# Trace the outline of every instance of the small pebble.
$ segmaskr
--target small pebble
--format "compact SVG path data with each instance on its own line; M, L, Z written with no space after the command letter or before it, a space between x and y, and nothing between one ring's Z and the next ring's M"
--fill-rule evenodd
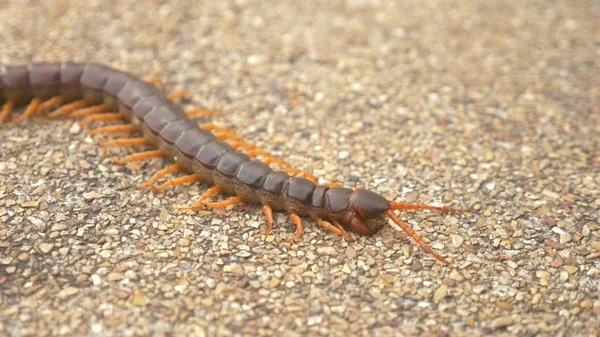
M508 316L501 316L492 320L491 325L492 328L496 330L496 329L500 329L505 328L514 324L514 321L512 317Z

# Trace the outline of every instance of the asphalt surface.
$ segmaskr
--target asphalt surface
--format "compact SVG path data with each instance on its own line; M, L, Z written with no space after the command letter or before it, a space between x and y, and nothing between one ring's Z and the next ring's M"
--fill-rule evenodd
M101 149L97 142L113 137L93 137L75 121L36 119L24 124L0 124L0 335L122 336L219 335L297 336L301 335L450 336L504 335L597 336L600 311L600 196L600 4L596 1L515 2L511 1L268 1L0 1L0 65L19 64L34 61L98 61L146 78L162 77L168 91L188 90L186 108L203 107L221 111L209 121L234 129L244 139L325 180L375 190L391 200L449 206L470 211L458 214L400 213L425 241L455 265L449 268L435 261L403 233L388 227L372 237L350 242L324 231L307 219L304 238L291 245L286 242L295 229L283 213L277 216L278 227L265 239L266 222L259 207L243 205L221 211L181 212L178 206L191 204L208 187L198 184L179 186L160 194L134 188L169 163L159 159L118 167L112 159L132 153L135 149Z

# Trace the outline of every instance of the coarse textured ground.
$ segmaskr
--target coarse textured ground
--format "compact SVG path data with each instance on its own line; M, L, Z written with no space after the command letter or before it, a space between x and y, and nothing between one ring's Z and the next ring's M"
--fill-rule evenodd
M171 90L186 89L191 93L189 105L222 110L213 121L235 129L246 139L320 177L352 187L367 186L391 199L442 205L473 210L465 214L405 213L401 215L437 250L454 263L454 269L439 264L402 233L387 227L374 237L349 242L317 228L308 220L304 237L292 246L284 242L295 230L282 214L272 235L264 240L265 221L258 207L234 207L218 214L206 210L198 214L178 211L176 206L190 204L206 186L179 186L161 194L133 188L166 164L160 160L120 167L111 160L133 149L100 149L95 138L71 121L36 120L22 125L0 125L0 335L19 336L50 335L128 336L141 335L324 335L508 335L600 336L600 223L600 3L596 1L370 1L366 0L302 1L16 1L0 1L0 65L49 60L99 61L144 77L163 77Z

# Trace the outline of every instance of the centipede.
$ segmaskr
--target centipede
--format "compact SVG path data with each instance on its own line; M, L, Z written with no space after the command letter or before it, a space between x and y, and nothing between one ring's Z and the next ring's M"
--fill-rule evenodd
M82 63L69 61L60 63L34 63L25 65L3 66L0 70L0 123L21 123L34 118L74 118L84 127L96 122L116 121L120 124L106 125L89 130L91 135L125 135L124 138L115 138L100 143L100 147L127 147L151 149L134 153L115 160L116 165L163 157L170 165L158 171L146 183L135 186L139 188L150 188L157 192L179 185L201 183L210 186L191 205L179 208L183 211L197 211L201 209L222 208L240 203L257 204L261 206L268 226L264 235L268 236L275 226L274 212L286 212L297 232L286 241L290 243L303 237L304 219L311 218L318 227L354 242L354 235L373 236L391 221L417 243L423 251L447 266L453 265L429 246L412 228L397 215L396 211L430 210L448 213L461 211L454 208L396 202L368 189L346 187L333 183L320 184L318 178L297 168L243 140L233 130L213 124L201 124L193 117L214 115L215 111L204 109L184 110L176 99L186 93L169 94L157 84L158 79L142 79L130 73L97 63ZM184 174L158 185L157 180L172 174ZM223 201L210 201L218 194L228 195Z

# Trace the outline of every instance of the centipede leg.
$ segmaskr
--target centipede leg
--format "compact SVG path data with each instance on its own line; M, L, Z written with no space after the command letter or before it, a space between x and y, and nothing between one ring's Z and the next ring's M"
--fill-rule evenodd
M354 241L354 239L342 228L332 225L330 222L326 221L319 217L313 217L314 221L315 220L316 224L323 228L332 232L337 235L341 236L350 241Z
M123 115L119 113L105 113L101 114L97 114L91 115L79 121L79 122L81 126L86 126L93 122L98 121L108 121L121 120L123 119Z
M86 107L91 103L86 99L82 99L65 105L47 114L46 117L50 118L50 119L63 115L68 114L76 110L81 109Z
M234 134L227 132L220 132L214 134L217 139L220 140L232 140L238 142L243 141L240 137Z
M262 208L262 210L267 219L268 227L265 233L265 238L269 235L272 230L274 226L274 221L272 207L271 209L270 205L265 204Z
M219 111L217 110L209 110L200 108L197 108L193 109L186 111L186 115L190 117L197 116L212 116L219 113Z
M290 220L295 224L296 228L297 231L295 235L291 237L286 241L289 243L291 243L296 240L302 237L303 235L303 227L302 218L295 212L290 212L289 215Z
M295 168L289 168L282 171L290 175L297 175L308 179L316 183L318 183L318 177Z
M267 165L273 164L277 164L288 167L291 167L291 165L285 161L285 160L274 157L268 157L267 159L263 160L263 163Z
M302 174L301 172L300 176L308 179L314 182L314 183L318 183L318 177L315 176L306 172L302 171Z
M188 93L184 90L176 92L167 95L167 97L171 100L173 100L185 98L185 97L187 94Z
M38 107L42 100L41 98L33 98L22 115L17 118L16 121L17 123L23 122L33 115L38 111Z
M123 125L113 125L101 127L94 129L93 129L88 132L92 135L106 134L123 133L132 133L137 131L137 129L134 125L130 124L127 124Z
M102 104L100 105L94 106L87 108L82 109L72 112L66 116L69 118L78 118L86 116L94 115L103 113L107 112L112 108L108 105Z
M235 196L220 202L215 202L204 204L208 208L223 208L239 203L243 201L243 197L241 196Z
M38 112L44 111L49 109L55 106L57 106L63 103L65 99L65 97L61 95L56 96L52 97L51 98L41 103L38 107Z
M247 150L251 150L256 149L256 146L245 142L243 141L237 141L230 144L230 146L234 149L239 149L241 148Z
M403 230L412 238L414 239L425 252L430 254L440 261L448 265L453 265L436 252L431 249L416 233L408 224L404 222L396 215L392 209L389 209L386 213L389 218Z
M292 167L289 163L282 159L277 158L270 154L264 151L255 149L256 150L251 150L247 152L245 154L250 157L263 156L267 158L263 161L266 165L273 164L279 164L288 167Z
M189 175L172 179L158 186L152 186L152 188L155 192L159 192L164 190L164 189L178 185L183 184L191 183L199 181L200 179L197 175L193 174Z
M13 100L9 100L2 106L2 110L0 112L0 123L4 122L6 120L11 116L12 110L14 108L15 104Z
M336 220L334 219L330 219L332 223L333 223L335 227L341 230L344 230L343 226Z
M216 130L217 131L226 132L234 134L236 134L236 132L235 130L220 126L210 123L204 123L206 124L201 124L198 126L202 129L210 131Z
M153 78L149 78L145 81L151 84L162 84L163 82L161 78L155 77L151 77Z
M148 151L136 153L127 156L122 158L115 161L116 164L122 165L128 162L154 158L158 158L165 157L168 155L162 151L158 150L153 150L155 151Z
M123 138L121 139L117 139L105 142L100 144L101 147L105 147L126 146L141 146L152 145L150 141L144 138Z
M203 203L203 201L221 192L222 188L219 186L215 186L205 191L200 197L192 206L181 207L178 209L183 210L194 210L192 211L198 210L205 207Z
M167 175L172 173L179 172L183 169L181 165L179 164L174 164L159 171L154 174L152 178L145 183L136 185L136 188L148 188L152 187L155 182L159 179Z

